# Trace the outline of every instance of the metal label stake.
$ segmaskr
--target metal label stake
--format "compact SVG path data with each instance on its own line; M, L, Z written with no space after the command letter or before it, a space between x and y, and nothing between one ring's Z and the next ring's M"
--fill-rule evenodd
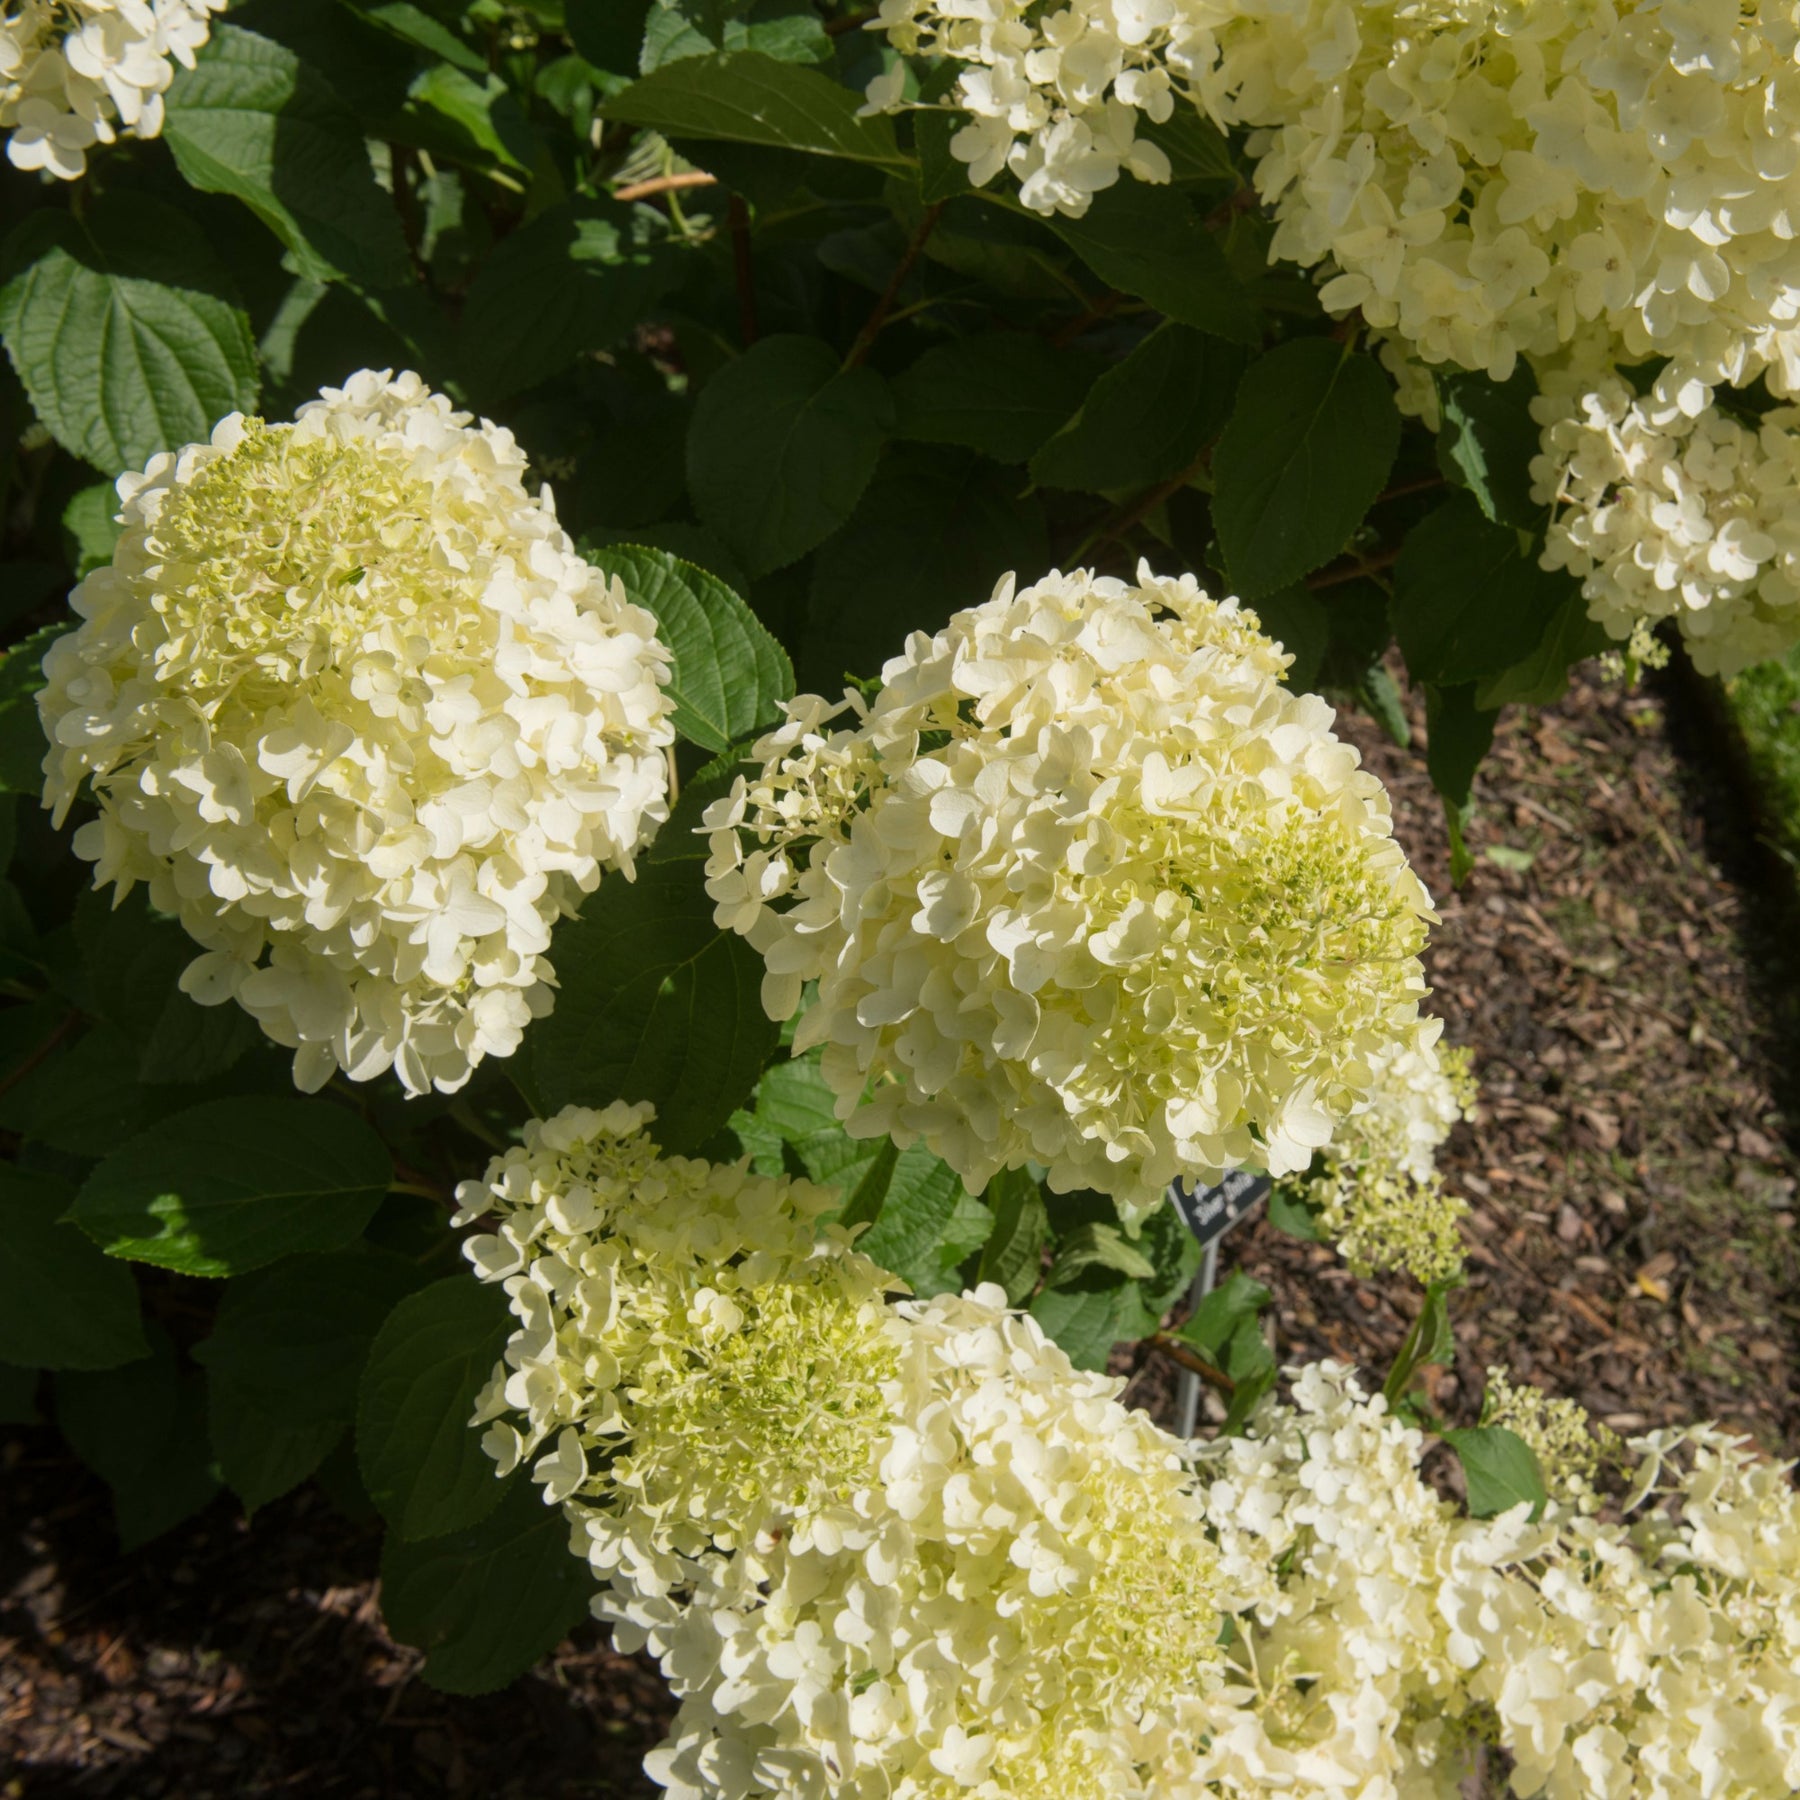
M1268 1175L1242 1168L1228 1172L1218 1185L1195 1189L1178 1179L1170 1184L1167 1196L1204 1252L1201 1266L1190 1291L1191 1307L1197 1306L1216 1286L1219 1244L1226 1232L1247 1217L1272 1189L1272 1180ZM1200 1377L1189 1369L1179 1371L1177 1391L1177 1435L1186 1441L1196 1434L1202 1388Z

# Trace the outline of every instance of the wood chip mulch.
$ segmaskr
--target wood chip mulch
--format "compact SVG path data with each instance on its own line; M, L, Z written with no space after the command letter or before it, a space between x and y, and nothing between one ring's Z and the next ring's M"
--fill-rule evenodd
M1800 1298L1795 1165L1774 1096L1783 1051L1766 1040L1741 896L1708 857L1709 796L1677 762L1656 696L1581 683L1559 707L1506 721L1482 781L1473 881L1450 891L1441 816L1417 750L1399 751L1359 719L1342 721L1394 793L1398 832L1444 911L1428 964L1450 1041L1473 1046L1484 1099L1479 1122L1458 1129L1444 1160L1471 1204L1471 1284L1458 1299L1456 1367L1430 1372L1439 1410L1472 1419L1489 1362L1576 1397L1621 1432L1707 1415L1747 1428L1772 1449L1800 1447ZM375 1531L349 1523L313 1488L267 1508L248 1529L226 1499L135 1555L116 1554L105 1491L43 1427L11 1430L0 1444L0 1800L94 1795L127 1800L477 1796L494 1800L640 1800L653 1792L637 1768L670 1709L646 1665L615 1655L589 1627L504 1693L472 1700L437 1695L416 1679L420 1658L388 1640L378 1619ZM1407 1329L1417 1291L1354 1281L1328 1253L1254 1226L1232 1233L1225 1256L1275 1287L1282 1358L1334 1355L1382 1370ZM1144 1369L1133 1399L1165 1400L1167 1366Z

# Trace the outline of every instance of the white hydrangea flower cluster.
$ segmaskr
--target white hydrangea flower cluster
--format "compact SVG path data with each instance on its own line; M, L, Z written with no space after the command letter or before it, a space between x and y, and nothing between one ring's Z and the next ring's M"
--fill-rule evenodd
M223 10L227 0L15 0L0 15L0 128L11 128L6 154L15 166L74 181L84 175L88 149L115 141L118 128L143 139L161 134L164 94L174 76L170 58L189 69L210 34L211 15Z
M1522 1439L1536 1458L1548 1492L1586 1512L1598 1509L1602 1499L1595 1484L1604 1466L1619 1461L1623 1448L1611 1429L1594 1423L1586 1409L1570 1398L1552 1396L1531 1385L1515 1383L1506 1369L1489 1366L1481 1416L1482 1426L1506 1428Z
M968 166L971 183L983 187L1008 168L1019 178L1021 202L1043 215L1083 216L1095 193L1115 184L1123 171L1152 184L1168 182L1172 165L1159 145L1136 134L1140 115L1161 124L1172 117L1177 95L1164 59L1174 6L1134 0L1078 0L1049 12L1028 0L884 0L870 29L882 30L903 54L937 56L970 65L957 79L952 102L971 119L951 140L951 153ZM900 106L905 70L898 65L868 86L869 111L893 111Z
M1282 1793L1336 1800L1374 1793L1456 1800L1472 1742L1498 1743L1514 1758L1513 1793L1564 1800L1762 1800L1800 1787L1800 1503L1790 1468L1754 1458L1742 1442L1704 1426L1652 1434L1628 1446L1637 1468L1622 1523L1601 1518L1589 1503L1553 1502L1536 1524L1524 1505L1485 1523L1464 1517L1432 1491L1417 1471L1423 1438L1359 1391L1349 1371L1328 1362L1299 1372L1291 1405L1265 1405L1248 1438L1214 1445L1204 1459L1217 1473L1207 1499L1225 1573L1253 1598L1232 1656L1243 1673L1238 1717L1219 1731L1206 1773L1223 1795Z
M1727 676L1800 642L1800 521L1793 504L1800 487L1800 406L1776 406L1748 424L1712 404L1694 414L1664 377L1641 397L1622 376L1610 374L1548 383L1533 408L1543 431L1543 452L1532 464L1534 498L1555 508L1543 560L1580 578L1591 616L1639 660L1657 658L1651 627L1674 617L1698 669Z
M1154 1210L1174 1176L1211 1183L1226 1168L1253 1161L1279 1175L1303 1169L1368 1092L1376 1057L1415 1026L1424 983L1418 954L1435 913L1392 836L1386 792L1331 730L1332 710L1279 684L1288 659L1234 603L1210 600L1190 576L1160 579L1141 566L1137 585L1076 570L1017 591L1012 580L888 663L875 700L799 698L753 752L763 769L709 809L708 885L720 924L745 934L766 960L765 1009L788 1018L814 979L819 994L796 1028L795 1053L823 1043L822 1070L852 1134L924 1141L978 1192L998 1170L1039 1162L1053 1189L1106 1191L1129 1219Z
M1474 1115L1476 1089L1467 1049L1436 1047L1442 1022L1427 1019L1413 1034L1376 1055L1370 1104L1344 1121L1321 1156L1319 1170L1303 1183L1305 1197L1318 1214L1319 1227L1359 1277L1399 1268L1424 1285L1453 1277L1463 1266L1460 1222L1468 1210L1465 1202L1447 1190L1434 1158L1457 1121Z
M524 459L510 432L455 411L415 375L364 371L276 426L232 415L211 436L119 479L123 530L112 564L91 574L71 598L83 624L51 646L38 704L47 738L45 801L60 823L86 779L100 808L74 845L122 895L139 880L205 949L181 982L203 1004L234 999L295 1054L296 1083L315 1090L337 1069L363 1080L394 1066L409 1092L460 1087L482 1056L512 1054L526 1024L551 1006L550 926L666 818L667 658L651 618L579 557L551 508L523 487Z
M1380 1396L1364 1399L1349 1369L1326 1361L1295 1372L1289 1404L1264 1403L1245 1437L1219 1441L1202 1454L1207 1510L1217 1534L1222 1570L1240 1599L1232 1660L1237 1677L1202 1771L1214 1794L1249 1797L1277 1792L1318 1800L1378 1795L1455 1800L1465 1773L1462 1678L1437 1597L1451 1576L1455 1511L1419 1474L1424 1435L1393 1416Z
M467 1246L483 1278L504 1281L520 1326L476 1412L502 1470L543 1450L534 1471L604 1585L595 1607L627 1650L649 1644L683 1701L671 1738L648 1765L676 1797L855 1796L857 1800L1146 1800L1194 1754L1209 1670L1219 1661L1214 1552L1177 1443L1116 1401L1119 1382L1077 1372L1031 1320L1008 1312L1000 1289L885 1306L892 1282L831 1227L814 1246L814 1219L835 1197L801 1182L657 1154L647 1106L559 1113L460 1190L461 1219L496 1213L497 1228Z

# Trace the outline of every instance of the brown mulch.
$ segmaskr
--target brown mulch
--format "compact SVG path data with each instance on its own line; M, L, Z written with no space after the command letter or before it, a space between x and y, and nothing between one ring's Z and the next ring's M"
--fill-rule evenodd
M1482 1096L1478 1120L1458 1128L1439 1161L1470 1205L1470 1284L1452 1300L1458 1351L1454 1370L1426 1370L1433 1405L1470 1423L1490 1364L1579 1400L1601 1421L1626 1434L1704 1416L1746 1430L1778 1454L1800 1449L1800 1233L1795 1233L1797 1163L1772 1092L1784 1047L1768 1042L1753 985L1763 960L1746 946L1745 898L1709 857L1707 823L1718 824L1720 795L1676 761L1659 696L1581 680L1556 708L1506 715L1478 784L1480 810L1469 837L1477 868L1460 892L1450 888L1446 832L1417 747L1403 752L1363 719L1340 720L1393 794L1397 832L1443 913L1426 960L1447 1042L1471 1046ZM1417 1309L1417 1289L1357 1281L1329 1253L1258 1227L1229 1240L1228 1257L1275 1289L1283 1360L1330 1355L1384 1372Z
M1456 1306L1456 1368L1428 1371L1439 1410L1472 1419L1489 1362L1573 1395L1620 1431L1708 1415L1746 1427L1772 1448L1800 1446L1796 1167L1772 1093L1779 1051L1762 1037L1740 895L1708 858L1708 800L1677 763L1656 696L1582 684L1559 707L1506 721L1484 776L1472 882L1450 891L1441 817L1416 750L1400 752L1359 719L1342 721L1394 793L1398 832L1443 908L1429 963L1449 1041L1473 1046L1484 1100L1479 1122L1459 1128L1444 1161L1473 1206L1471 1280ZM669 1712L655 1675L586 1628L507 1691L473 1701L435 1694L416 1679L420 1659L382 1632L374 1578L379 1539L310 1489L266 1509L248 1529L225 1500L144 1550L121 1559L112 1546L105 1489L40 1428L13 1432L0 1449L0 1800L68 1795L180 1800L478 1795L496 1800L636 1800L653 1792L637 1768ZM1382 1371L1407 1329L1417 1292L1355 1281L1325 1252L1254 1225L1229 1237L1225 1257L1274 1286L1282 1358L1336 1355ZM1167 1404L1168 1366L1153 1362L1133 1386L1134 1401Z

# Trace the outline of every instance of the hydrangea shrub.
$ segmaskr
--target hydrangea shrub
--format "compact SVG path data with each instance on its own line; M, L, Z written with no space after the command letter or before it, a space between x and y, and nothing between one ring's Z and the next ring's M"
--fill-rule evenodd
M1800 641L1792 523L1797 86L1793 8L1138 0L532 0L526 5L24 0L0 19L0 384L15 443L0 465L0 1132L0 1411L54 1419L112 1486L121 1543L135 1550L219 1495L251 1515L307 1481L382 1518L385 1617L439 1687L474 1694L512 1679L591 1608L663 1662L681 1711L650 1772L689 1798L1453 1794L1479 1748L1504 1758L1518 1793L1752 1796L1798 1785L1795 1503L1788 1472L1701 1428L1620 1447L1499 1371L1481 1420L1435 1418L1413 1379L1450 1341L1463 1209L1433 1159L1475 1094L1467 1047L1442 1044L1420 961L1435 914L1334 711L1360 703L1402 737L1414 688L1456 856L1498 710L1553 700L1583 655L1729 671ZM1328 1365L1279 1381L1260 1288L1240 1275L1188 1315L1201 1250L1164 1192L1242 1166L1274 1177L1276 1218L1422 1293L1383 1387ZM1230 1396L1219 1441L1184 1444L1122 1405L1108 1357L1146 1339ZM129 1468L102 1425L144 1422Z

